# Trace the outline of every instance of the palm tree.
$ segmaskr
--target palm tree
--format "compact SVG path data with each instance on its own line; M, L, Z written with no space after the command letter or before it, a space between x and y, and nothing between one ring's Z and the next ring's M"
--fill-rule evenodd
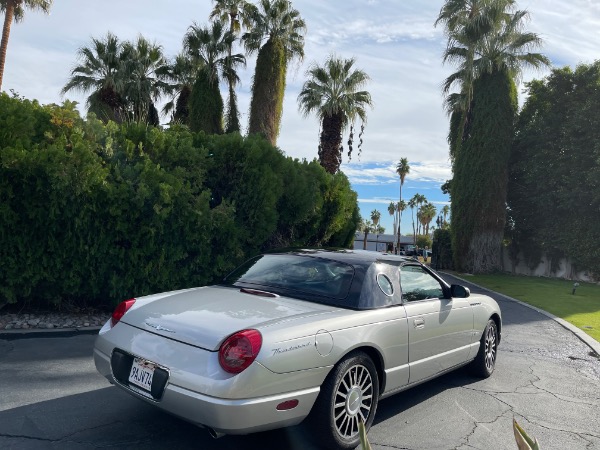
M377 235L381 234L379 230L384 228L379 225L379 222L381 217L381 213L377 210L373 210L371 213L370 217L373 224L373 230L371 230L377 234ZM376 246L376 252L378 249L378 241L377 239Z
M214 0L214 6L210 16L210 20L218 19L223 22L229 22L229 32L236 38L240 32L243 26L249 26L249 22L248 17L250 9L250 4L245 0ZM227 104L226 121L226 133L236 132L240 132L239 114L237 106L237 97L235 92L235 88L237 81L235 77L227 77L229 95ZM234 39L230 43L228 51L229 61L231 61ZM233 68L229 68L229 74Z
M304 35L306 31L306 26L298 11L293 8L290 0L260 0L258 7L254 6L249 13L249 18L251 26L248 32L243 35L242 40L248 53L258 52L256 66L253 81L248 134L258 133L264 135L274 146L278 137L283 107L283 103L286 81L287 64L295 58L303 59L304 55Z
M242 54L228 55L229 50L234 37L230 32L226 30L223 22L216 20L208 27L202 27L194 23L185 35L183 44L185 52L199 68L190 99L190 128L194 131L204 131L209 134L223 134L223 102L219 87L221 77L229 80L240 81L235 69L240 65L245 65L245 58Z
M189 102L193 85L198 75L198 66L189 57L182 53L176 56L174 60L168 67L166 74L166 78L170 83L169 91L172 97L163 107L162 113L166 115L171 114L171 122L188 124L189 110Z
M367 250L367 243L368 233L373 231L374 227L373 223L366 221L362 218L359 225L359 230L364 234L363 241L363 250Z
M85 46L78 49L77 56L79 63L71 71L71 76L61 91L63 95L70 91L78 91L89 94L86 103L89 112L94 112L102 121L114 120L120 123L124 118L125 99L122 94L124 89L124 78L121 70L123 45L116 36L109 32L103 39L92 38L90 46Z
M437 212L435 206L431 203L427 202L422 205L420 212L420 219L423 226L424 235L429 235L429 228L432 221L435 217Z
M416 193L414 197L417 211L417 235L421 234L421 230L420 228L421 222L420 220L421 208L423 204L427 203L427 199L426 199L425 195Z
M368 82L369 78L365 72L353 68L356 59L343 59L330 55L323 66L314 63L307 73L308 79L304 84L298 98L299 108L305 117L314 112L318 115L321 125L320 143L318 152L320 163L328 172L334 174L338 171L342 161L342 135L347 126L353 126L357 116L365 123L366 119L366 106L373 106L370 93L361 89ZM351 157L352 147L352 136L348 143L350 148L347 156Z
M421 217L421 207L423 203L427 202L426 198L423 194L416 193L407 204L411 208L413 217L413 232L414 242L416 246L417 235L421 234L420 233ZM415 222L414 209L416 209L417 224L415 229Z
M441 211L443 216L443 222L442 227L444 227L447 223L447 216L449 215L450 211L450 207L447 205L445 205L442 209Z
M120 42L118 38L109 32L103 39L92 38L90 47L83 47L78 50L79 65L73 68L69 79L61 91L64 94L75 89L84 93L91 92L87 100L88 112L93 112L103 121L113 120L119 122L127 120L158 125L159 119L158 112L154 105L169 88L165 80L166 76L167 62L163 55L161 46L149 42L143 36L139 36L135 42Z
M413 231L413 244L417 245L416 244L416 237L415 220L414 209L416 206L416 201L414 196L408 201L407 205L411 210L412 223Z
M514 4L516 0L447 0L441 9L438 17L434 25L444 24L448 42L443 57L443 62L458 62L458 70L447 78L443 84L443 92L446 97L445 104L446 110L451 117L451 126L448 138L450 145L450 157L453 159L462 139L468 132L468 127L471 117L471 104L473 96L473 84L475 79L474 66L476 47L486 35L492 32L507 17L506 10ZM454 84L460 84L459 92L450 92Z
M408 159L403 157L399 161L396 166L396 172L399 176L400 180L399 201L402 202L402 187L404 183L406 177L410 172L410 167L408 161ZM397 248L400 248L400 243L401 229L400 225L401 221L401 210L399 210L398 225Z
M7 50L11 27L13 21L18 22L22 21L24 17L25 9L36 10L40 10L49 15L50 8L53 0L0 0L0 12L4 12L5 15L0 46L0 90L1 92Z
M501 269L501 244L504 226L508 163L517 110L516 85L523 67L541 67L550 63L546 56L531 51L542 44L536 33L523 32L523 24L528 15L526 11L513 11L514 0L480 0L464 1L448 0L445 5L458 5L451 14L441 15L448 37L448 45L444 57L445 61L456 63L458 70L445 80L446 103L452 116L449 138L454 177L452 181L452 237L456 267L472 272L486 272ZM452 86L458 86L458 93L448 94ZM478 8L473 11L471 7L476 4Z
M123 46L122 58L123 82L123 93L125 98L130 119L137 123L146 123L157 126L159 117L155 105L162 95L168 92L170 86L165 82L168 71L168 63L164 56L160 45L151 43L140 35L135 42L125 42Z
M388 212L393 218L394 223L393 226L394 234L395 236L397 231L396 216L396 205L394 202L390 202L390 203L387 208Z
M447 110L451 112L457 110L466 113L470 109L473 93L474 72L473 68L476 47L483 37L494 30L499 22L506 19L506 9L511 7L516 0L447 0L442 7L434 25L444 24L448 42L443 58L443 62L454 61L457 57L461 60L458 71L447 78L443 86L444 93L448 94L452 85L458 81L462 84L460 94L446 96L446 102Z

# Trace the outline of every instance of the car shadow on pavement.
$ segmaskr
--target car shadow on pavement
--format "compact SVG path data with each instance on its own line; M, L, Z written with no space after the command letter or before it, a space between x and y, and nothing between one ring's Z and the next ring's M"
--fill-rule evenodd
M43 448L56 449L80 449L108 447L113 449L128 448L163 449L169 448L215 450L254 449L297 449L310 450L315 448L306 438L305 432L299 427L295 427L244 436L225 436L216 440L210 437L207 431L159 410L112 387L92 391L0 411L0 448L37 449Z
M380 401L377 412L373 425L376 425L409 410L414 407L425 402L435 397L446 390L458 387L463 387L481 381L481 379L469 375L468 369L464 367L427 382L411 388Z

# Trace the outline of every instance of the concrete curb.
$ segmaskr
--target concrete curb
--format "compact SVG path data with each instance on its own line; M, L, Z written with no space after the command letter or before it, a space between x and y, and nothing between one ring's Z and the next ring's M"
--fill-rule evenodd
M582 330L561 318L558 317L548 312L526 303L519 300L497 292L480 285L451 273L445 273L448 275L470 284L488 292L492 292L505 300L515 302L519 304L535 311L553 320L572 333L584 343L589 346L596 355L596 356L600 358L600 343L587 334Z
M70 337L80 335L93 335L98 333L101 327L87 327L83 328L71 328L49 329L28 329L4 330L0 331L0 340L12 340L34 338L45 338L66 337Z

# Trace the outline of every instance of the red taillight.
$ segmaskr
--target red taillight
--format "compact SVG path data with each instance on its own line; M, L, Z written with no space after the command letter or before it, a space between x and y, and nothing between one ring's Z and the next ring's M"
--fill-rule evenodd
M114 311L111 318L111 327L114 327L121 319L128 310L132 307L136 300L135 298L133 299L125 300L118 305Z
M254 360L259 353L262 343L262 337L259 331L252 329L248 329L237 332L226 339L219 349L219 362L221 366L226 372L236 374L241 372L247 368Z

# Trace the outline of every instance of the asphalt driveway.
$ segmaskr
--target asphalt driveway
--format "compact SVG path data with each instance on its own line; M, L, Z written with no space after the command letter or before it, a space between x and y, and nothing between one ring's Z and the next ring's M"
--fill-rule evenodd
M471 377L461 370L382 401L369 437L374 449L458 449L516 449L511 426L513 417L540 442L542 449L600 449L600 361L590 348L562 326L538 312L498 296L503 315L504 325L496 371L492 377L483 381ZM229 436L214 440L204 431L159 411L111 386L95 370L91 355L95 337L89 334L70 337L0 340L0 449L86 449L90 448L201 449L314 449L305 438L307 431L299 427L241 437Z

